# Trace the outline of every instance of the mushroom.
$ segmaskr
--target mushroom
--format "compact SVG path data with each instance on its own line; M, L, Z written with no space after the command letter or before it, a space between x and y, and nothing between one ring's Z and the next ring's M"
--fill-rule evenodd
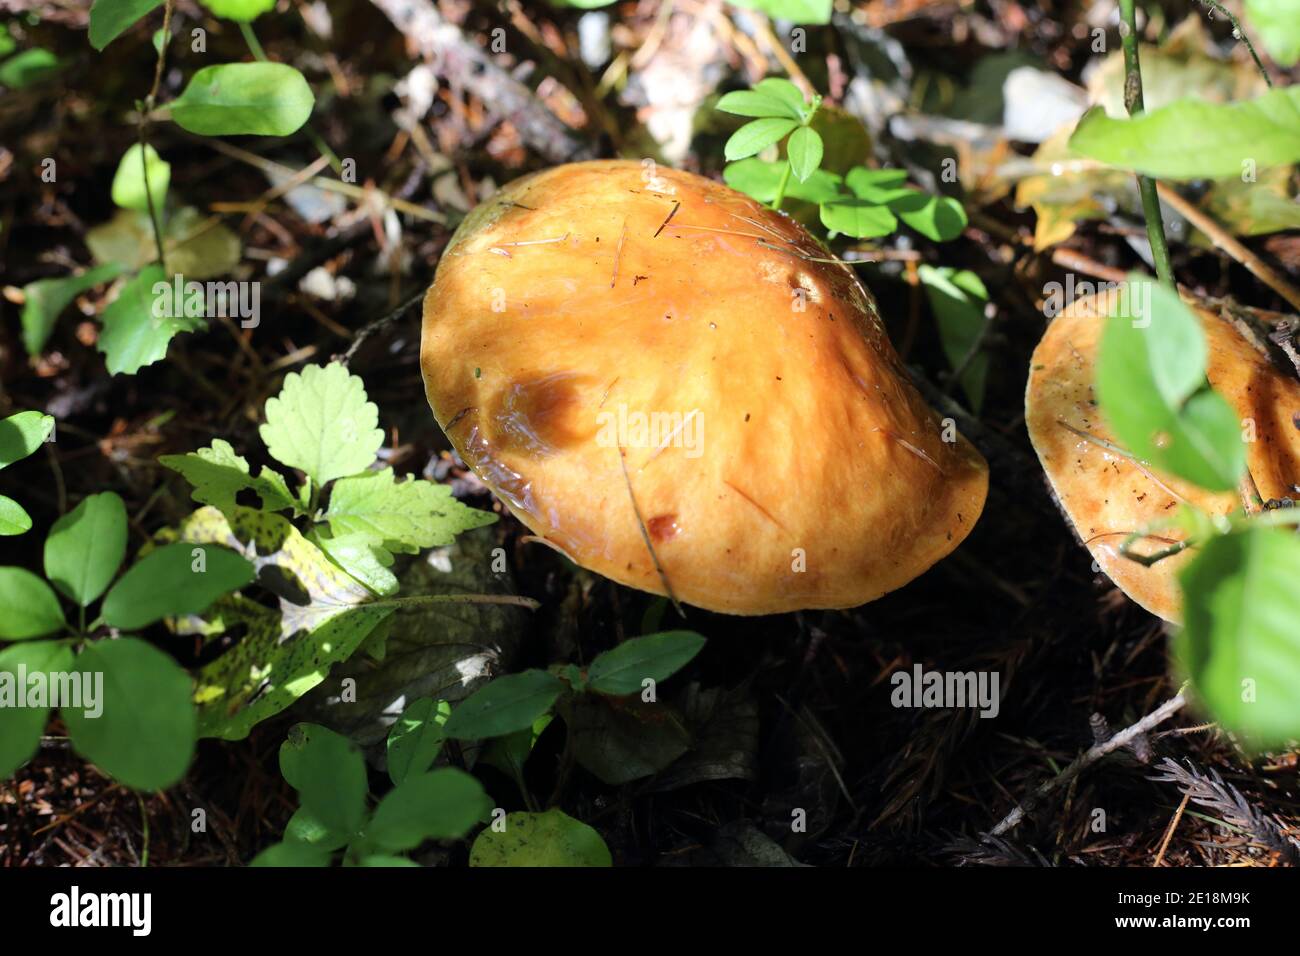
M1032 356L1025 406L1027 430L1058 501L1100 569L1131 599L1152 613L1177 624L1182 617L1177 573L1195 554L1191 548L1147 566L1123 556L1121 547L1129 535L1166 518L1184 501L1215 515L1225 515L1243 506L1236 493L1212 493L1154 470L1122 453L1102 418L1093 394L1094 368L1103 327L1119 293L1113 290L1106 294L1079 299L1052 321ZM1255 436L1247 445L1247 467L1264 500L1294 496L1293 482L1300 478L1300 431L1292 417L1300 410L1300 382L1276 369L1267 356L1219 316L1193 305L1207 337L1207 377ZM1187 536L1176 529L1138 541L1134 550L1141 555L1163 550Z
M465 461L527 527L579 564L615 581L707 609L742 615L861 605L907 583L955 548L975 524L987 492L987 466L978 452L924 404L888 340L874 301L845 264L833 258L802 226L725 186L696 175L629 161L597 161L565 165L516 180L472 212L445 250L424 305L421 359L427 396L435 417Z

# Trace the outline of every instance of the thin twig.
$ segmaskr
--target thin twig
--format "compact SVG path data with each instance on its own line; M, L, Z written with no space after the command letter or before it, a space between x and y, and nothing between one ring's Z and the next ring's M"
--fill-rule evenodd
M362 344L370 337L381 329L399 320L412 308L424 299L426 292L422 291L409 298L395 309L387 314L369 323L360 330L345 353L337 359L342 364L347 366Z
M1063 770L1060 774L1044 783L1032 794L1003 818L988 834L993 837L1001 836L1015 827L1044 799L1057 789L1073 780L1084 770L1111 753L1126 746L1182 709L1188 701L1181 689L1178 694L1139 721L1115 734L1107 740L1090 748Z
M1161 199L1209 238L1215 246L1225 252L1242 265L1296 309L1300 309L1300 291L1243 244L1230 234L1211 217L1168 186L1161 184L1157 187Z
M1233 29L1233 37L1244 43L1266 83L1272 89L1273 81L1250 39L1236 16L1216 0L1197 0L1208 9L1207 10L1219 12L1229 20Z

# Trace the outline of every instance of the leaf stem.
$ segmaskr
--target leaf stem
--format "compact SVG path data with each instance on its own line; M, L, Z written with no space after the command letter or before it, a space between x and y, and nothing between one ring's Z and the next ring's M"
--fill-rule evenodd
M776 194L770 206L771 210L779 210L787 188L792 171L792 166L788 158L785 162L785 167L778 185Z
M1152 256L1158 278L1164 284L1174 288L1173 273L1156 184L1153 179L1139 174L1137 178ZM1136 20L1136 0L1119 0L1121 15L1121 39L1125 63L1125 105L1130 116L1144 111L1144 105Z
M165 67L166 53L171 36L171 24L175 0L166 0L161 42L159 46L152 86L143 104L137 125L137 135L140 148L143 186L159 264L165 276L167 272L161 222L149 182L148 151L149 146L148 133L151 115L155 107Z
M1235 15L1216 0L1196 0L1212 12L1217 11L1229 20L1233 28L1233 37L1244 43L1269 88L1273 88L1273 81L1246 32Z

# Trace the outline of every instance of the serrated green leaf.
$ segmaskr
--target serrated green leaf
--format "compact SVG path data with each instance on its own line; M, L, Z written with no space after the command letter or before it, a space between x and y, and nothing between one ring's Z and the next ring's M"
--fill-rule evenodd
M65 618L55 593L44 580L22 567L0 567L0 640L24 640L48 635L65 628Z
M87 496L70 512L59 518L51 528L44 547L44 568L47 578L59 591L82 607L86 607L104 593L125 557L127 545L127 518L125 506L121 498L113 491Z
M226 64L206 67L196 72L180 96L169 104L170 118L188 132L206 136L243 135L288 136L303 126L310 116L314 105L314 95L302 74L292 67L282 63L256 62Z
M659 681L665 680L694 658L704 647L706 639L697 633L690 631L668 631L630 639L610 650L597 655L588 669L587 677L590 688L601 693L613 695L626 695L640 693L646 680Z
M20 319L24 347L30 355L38 355L44 348L60 314L82 293L119 275L124 270L117 264L106 264L88 270L77 276L38 280L23 287L24 303Z
M169 310L160 307L159 290L167 286L161 266L154 265L148 267L126 284L112 304L108 306L103 315L103 328L98 341L98 348L105 355L107 368L111 374L133 374L141 368L164 358L171 339L180 333L193 331L206 325L204 320L178 315L155 314Z
M1245 733L1252 748L1283 745L1300 737L1300 700L1295 692L1300 683L1300 595L1295 582L1296 569L1300 567L1300 538L1291 529L1256 528L1210 539L1180 573L1185 623L1174 644L1176 655L1211 714L1228 729Z
M191 698L191 678L170 657L142 640L129 637L88 644L73 662L76 670L103 675L101 714L64 706L60 711L75 750L124 785L141 790L165 789L180 780L190 763L195 743L195 713Z
M152 551L131 567L110 590L102 605L102 616L107 624L124 629L139 629L167 617L203 613L221 596L249 584L254 578L254 566L241 555L230 549L213 545L178 542Z
M143 151L145 159L141 160L142 148L137 142L127 149L120 162L111 186L112 199L119 207L142 211L148 211L150 196L156 210L162 210L170 183L171 165L165 162L152 146L146 144ZM150 193L146 194L146 177Z
M394 562L393 554L380 544L376 544L371 536L362 533L339 536L331 536L319 526L315 526L309 534L308 539L349 575L378 595L385 596L396 594L399 589L398 579L391 569Z
M35 411L23 411L0 420L0 468L3 468L31 455L45 442L53 431L55 424L54 417Z
M491 812L493 805L480 783L472 776L457 768L444 768L411 776L384 797L377 806L365 831L367 841L384 850L400 852L414 849L427 839L444 840L459 839Z
M470 508L453 498L450 487L423 480L396 481L390 467L379 471L338 479L331 492L329 506L324 516L336 536L359 536L392 552L413 554L424 548L447 545L461 532L493 523L497 519L493 513Z
M371 466L383 442L384 432L377 427L379 410L367 399L363 381L337 362L326 366L308 366L300 373L289 373L279 396L267 400L264 423L258 430L271 455L283 464L303 470L318 487L332 480L358 474Z
M103 50L107 45L150 12L163 4L163 0L95 0L90 12L89 21L89 41L96 50Z
M1190 97L1129 119L1112 119L1099 107L1084 115L1070 140L1070 148L1081 155L1158 178L1183 180L1239 176L1249 168L1262 169L1300 162L1300 86L1275 89L1254 99L1219 105Z
M519 812L507 814L502 832L490 826L478 835L471 850L470 865L474 867L608 867L612 865L611 854L604 840L596 830L557 809L552 809L541 813Z
M0 779L5 779L36 753L52 708L48 704L33 706L17 706L16 696L28 690L20 682L20 667L24 669L30 686L30 675L37 673L46 674L46 687L50 686L49 674L69 671L74 657L66 643L51 641L28 641L12 645L0 651ZM26 697L23 703L32 703Z
M275 511L287 509L298 511L298 506L283 476L269 467L263 467L257 477L252 476L247 460L235 454L233 447L223 439L215 439L209 448L203 448L189 454L160 456L159 463L183 475L193 487L192 498L199 503L212 505L229 516L235 507L237 493L250 489L259 496L264 510Z
M365 816L368 787L364 758L356 744L348 738L316 724L302 723L293 726L279 752L279 763L282 776L299 794L301 805L317 820L332 831L354 834L359 831Z
M471 739L497 737L530 727L537 718L548 712L568 686L560 679L545 671L535 669L497 678L473 694L454 709L444 728L447 736L458 739Z
M797 121L783 118L765 118L754 120L744 125L729 138L724 148L725 158L729 161L739 160L756 154L779 141L798 126Z
M823 157L823 144L820 136L812 128L802 127L792 133L787 143L787 154L794 176L801 182L807 181L817 169Z

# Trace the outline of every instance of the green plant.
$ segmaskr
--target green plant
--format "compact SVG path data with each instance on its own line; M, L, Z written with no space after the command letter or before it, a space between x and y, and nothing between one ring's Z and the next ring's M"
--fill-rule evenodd
M34 453L52 435L55 425L53 417L34 411L28 411L14 414L0 421L0 470ZM0 494L0 536L10 536L24 533L32 527L31 518L20 504L7 496Z
M930 195L906 186L907 172L895 169L874 170L857 165L842 176L820 168L827 148L822 136L813 126L822 102L819 96L809 102L792 82L769 76L749 90L731 92L721 97L715 107L720 111L753 118L730 137L723 150L729 163L723 175L729 185L778 210L787 197L817 204L822 225L832 234L861 238L878 238L895 232L900 221L935 241L948 241L959 235L968 222L962 205L950 197ZM785 158L770 162L759 159L756 154L785 140Z
M1206 339L1197 319L1175 292L1154 181L1148 175L1188 179L1240 174L1251 162L1261 167L1300 160L1300 120L1293 89L1272 91L1253 101L1217 107L1187 99L1143 115L1134 3L1120 3L1129 29L1125 39L1129 120L1111 120L1095 111L1084 116L1070 141L1072 149L1138 173L1159 282L1132 275L1103 333L1096 370L1096 391L1101 410L1129 457L1211 491L1241 490L1244 507L1225 517L1212 516L1186 503L1172 517L1131 534L1122 548L1126 556L1150 565L1192 547L1197 553L1179 573L1184 622L1173 643L1176 660L1211 713L1228 728L1246 733L1252 746L1267 747L1300 735L1300 709L1294 689L1300 681L1300 593L1294 586L1295 569L1300 567L1300 511L1289 502L1253 502L1240 421L1227 401L1212 389L1206 377ZM1129 550L1136 541L1172 527L1182 530L1184 540L1142 557Z
M35 753L52 709L58 706L75 749L123 784L139 789L163 788L179 780L188 766L195 744L195 713L189 676L166 654L132 634L165 618L202 613L223 595L249 583L255 574L251 563L232 551L215 545L174 544L151 551L117 578L127 548L127 516L122 499L111 491L87 497L52 526L44 546L44 579L20 567L0 567L0 639L11 642L0 654L0 777L6 777ZM103 596L98 615L88 622L88 610ZM64 601L76 608L75 621L65 616Z
M390 468L371 470L383 440L376 406L368 401L362 380L337 363L288 374L281 393L267 401L260 435L271 457L302 474L296 486L270 466L256 472L224 439L190 454L161 456L160 463L185 477L200 508L160 540L224 543L246 552L263 569L262 583L279 598L279 612L237 593L221 601L202 622L191 625L208 639L237 627L247 631L235 647L201 667L198 674L199 735L241 739L255 723L280 711L324 679L329 667L350 657L371 634L382 643L384 621L400 608L447 602L513 603L534 608L529 599L469 594L452 594L397 597L398 581L391 569L396 555L450 543L458 533L495 522L493 513L472 509L453 499L449 487L418 479L398 480ZM258 503L255 508L238 503L241 494Z
M176 277L183 283L224 275L233 269L240 257L239 238L217 219L209 219L191 207L167 208L171 168L148 140L154 119L167 119L190 133L203 136L245 135L288 136L306 125L316 100L304 76L290 65L267 62L252 32L251 20L274 5L263 0L214 0L206 5L216 14L237 22L258 62L213 65L197 70L179 96L165 104L157 103L171 34L173 0L96 0L90 12L89 40L100 51L157 8L164 6L163 27L155 36L157 58L151 90L138 104L137 142L122 155L110 193L120 212L109 222L92 228L86 240L99 266L76 276L39 280L23 288L25 302L21 318L24 346L33 356L43 350L59 316L77 295L99 284L126 276L115 298L103 314L98 346L111 373L131 374L163 358L173 337L205 328L208 308L157 308Z

